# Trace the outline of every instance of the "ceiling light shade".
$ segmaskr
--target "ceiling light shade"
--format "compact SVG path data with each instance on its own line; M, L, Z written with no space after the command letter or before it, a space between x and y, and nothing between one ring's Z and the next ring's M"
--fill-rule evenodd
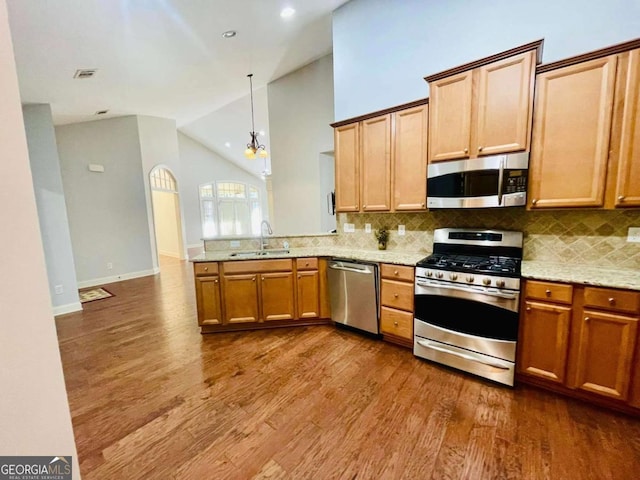
M256 151L261 158L266 158L268 154L264 145L259 143L258 138L257 140L258 133L255 132L254 119L253 95L252 88L252 78L253 74L248 74L250 82L250 89L251 111L252 129L249 133L252 140L247 144L247 147L244 153L247 159L256 159Z
M293 16L296 10L290 7L284 7L279 15L283 18L289 18Z

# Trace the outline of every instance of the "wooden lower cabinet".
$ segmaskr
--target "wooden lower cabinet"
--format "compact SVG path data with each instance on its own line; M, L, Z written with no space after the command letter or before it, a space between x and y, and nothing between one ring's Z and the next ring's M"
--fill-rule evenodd
M204 262L194 263L196 298L198 309L198 320L202 333L209 333L218 331L241 330L273 327L330 323L330 316L326 277L326 260L315 258L244 260L221 262Z
M380 329L384 340L413 349L414 290L414 268L409 266L403 266L391 264L382 264L380 268L381 279L380 298L381 309L380 314Z
M527 280L524 284L524 298L521 311L517 369L518 379L527 383L531 383L608 407L640 415L640 342L638 338L638 322L640 318L640 292L635 291Z

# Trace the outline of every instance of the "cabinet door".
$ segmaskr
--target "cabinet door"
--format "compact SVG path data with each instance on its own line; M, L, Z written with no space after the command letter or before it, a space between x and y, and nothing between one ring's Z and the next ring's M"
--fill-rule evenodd
M599 207L603 205L608 157L617 56L610 56L543 73L537 76L533 128L532 155L530 161L530 179L529 208L584 207Z
M414 318L413 313L382 306L381 310L380 329L383 334L391 334L409 340L413 340L413 322Z
M391 174L391 115L389 114L362 121L361 125L362 133L361 161L362 211L389 211L391 206L390 196Z
M632 361L636 342L637 324L637 318L608 313L585 310L580 320L579 333L577 340L577 354L576 377L573 383L573 387L600 395L623 400L628 398Z
M223 277L224 287L224 303L225 319L224 323L228 324L252 322L257 322L259 317L257 275L253 274L242 274L240 275L226 275Z
M429 150L429 162L432 162L469 157L471 118L472 88L472 71L467 71L459 74L444 78L430 83L429 130L428 140Z
M297 294L298 318L318 318L320 314L319 273L316 269L315 271L299 271L297 275Z
M261 291L262 318L266 321L275 320L288 320L294 318L294 291L293 272L278 272L260 274Z
M615 198L615 207L640 206L640 50L633 50L630 54L623 112L622 135Z
M198 321L199 325L217 325L222 323L220 297L219 280L218 276L203 276L195 278Z
M545 379L551 382L562 384L565 379L568 350L568 343L571 314L571 307L545 303L526 301L524 314L521 316L520 337L518 344L518 363L517 368L520 373Z
M477 135L475 148L478 155L487 155L524 150L528 148L531 128L533 92L533 68L536 52L530 51L478 68L478 97L476 113L476 129Z
M394 113L394 125L392 165L393 191L393 210L397 211L416 210L424 210L426 206L427 147L427 125L428 105L418 107Z
M336 211L341 212L359 212L360 180L359 182L360 142L359 123L351 124L334 128L335 158L335 179L336 201Z

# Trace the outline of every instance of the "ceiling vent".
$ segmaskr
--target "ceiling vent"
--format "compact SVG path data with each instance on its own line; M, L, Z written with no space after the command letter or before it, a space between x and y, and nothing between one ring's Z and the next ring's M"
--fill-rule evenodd
M78 79L84 79L93 77L96 73L98 69L77 69L75 73L73 78Z
M95 112L95 115L103 115L108 113L108 110L100 110Z

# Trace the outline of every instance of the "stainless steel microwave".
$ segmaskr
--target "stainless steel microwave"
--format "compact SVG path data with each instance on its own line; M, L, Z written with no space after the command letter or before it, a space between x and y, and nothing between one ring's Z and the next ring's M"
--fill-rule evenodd
M431 209L442 208L477 208L521 206L526 204L527 183L529 156L528 152L515 153L452 161L445 161L428 165L427 182L427 207Z

